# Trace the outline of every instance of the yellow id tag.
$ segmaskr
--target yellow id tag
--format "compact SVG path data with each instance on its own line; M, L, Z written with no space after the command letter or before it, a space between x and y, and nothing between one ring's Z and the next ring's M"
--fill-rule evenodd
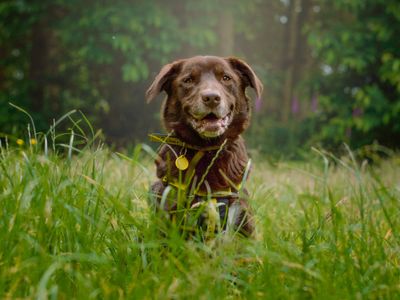
M187 159L184 155L179 156L175 161L175 164L178 169L182 171L187 169L189 165L189 163Z

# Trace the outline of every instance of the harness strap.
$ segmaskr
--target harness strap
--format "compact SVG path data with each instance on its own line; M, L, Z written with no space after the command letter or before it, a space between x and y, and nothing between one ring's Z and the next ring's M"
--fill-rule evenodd
M237 192L233 192L231 188L227 188L227 189L217 191L210 193L206 192L198 191L195 193L193 193L193 195L206 198L206 197L215 198L235 197L239 197ZM169 181L167 180L166 175L162 180L169 185L173 187L182 191L187 191L188 185L179 182L175 180Z
M185 175L185 180L184 180L186 184L189 184L192 180L195 174L195 168L198 163L205 154L205 152L203 151L198 151L191 160L188 168Z

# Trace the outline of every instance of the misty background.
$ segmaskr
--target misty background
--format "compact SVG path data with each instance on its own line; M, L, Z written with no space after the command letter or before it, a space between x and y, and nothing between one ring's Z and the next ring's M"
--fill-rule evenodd
M27 117L8 104L13 103L32 113L38 130L47 130L53 121L73 109L79 109L87 116L96 129L101 129L107 143L122 148L147 139L147 134L162 131L159 114L162 97L147 105L143 94L162 65L176 59L200 55L237 56L248 62L263 82L265 90L261 103L254 103L252 124L245 136L252 148L269 154L292 155L301 149L317 146L334 149L344 142L356 149L373 143L395 148L400 145L400 6L398 0L234 0L204 1L123 0L117 1L63 0L43 1L3 0L0 4L0 133L2 137L26 137Z

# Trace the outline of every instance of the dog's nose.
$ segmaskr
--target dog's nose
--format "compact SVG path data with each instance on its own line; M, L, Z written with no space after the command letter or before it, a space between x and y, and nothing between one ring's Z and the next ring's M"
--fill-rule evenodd
M214 107L218 106L221 100L219 93L215 92L206 92L202 93L202 99L205 104L210 107Z

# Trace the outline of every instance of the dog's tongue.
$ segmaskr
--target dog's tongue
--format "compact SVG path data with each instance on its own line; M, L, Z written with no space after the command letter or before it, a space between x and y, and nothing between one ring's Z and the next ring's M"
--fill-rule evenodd
M223 124L222 125L223 121L222 119L203 119L201 122L204 129L208 131L215 131L219 129Z
M204 129L208 131L213 131L218 130L222 125L223 127L223 119L220 119L213 114L209 114L211 115L208 115L204 118L201 121L201 125L203 128Z

